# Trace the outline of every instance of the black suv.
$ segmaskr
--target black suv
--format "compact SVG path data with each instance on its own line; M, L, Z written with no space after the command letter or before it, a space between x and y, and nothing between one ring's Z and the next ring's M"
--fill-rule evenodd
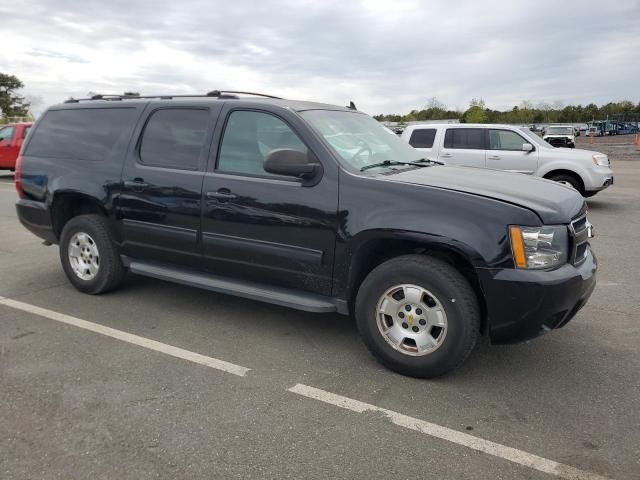
M118 287L127 271L303 310L354 314L362 337L375 356L387 367L410 376L433 377L455 368L467 358L480 334L487 334L495 344L522 341L565 325L587 301L595 286L596 261L588 242L591 230L582 196L569 187L519 174L439 165L421 155L370 117L351 108L268 97L250 97L215 91L205 96L123 97L100 96L51 107L38 121L23 148L16 173L17 209L22 225L49 243L59 244L60 258L69 281L80 291L96 295Z

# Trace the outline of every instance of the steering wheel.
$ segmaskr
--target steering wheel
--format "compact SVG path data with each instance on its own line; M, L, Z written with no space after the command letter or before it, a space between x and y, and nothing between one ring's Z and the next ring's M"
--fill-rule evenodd
M350 160L354 161L365 152L368 152L368 158L370 158L373 156L373 152L369 145L362 141L358 142L362 145L360 149L352 156Z

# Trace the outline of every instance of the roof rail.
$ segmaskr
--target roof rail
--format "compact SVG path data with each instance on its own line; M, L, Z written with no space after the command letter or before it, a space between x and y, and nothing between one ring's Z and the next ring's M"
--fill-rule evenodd
M63 103L76 103L88 101L102 100L111 101L118 101L132 99L160 99L167 100L177 98L191 98L212 97L222 99L238 99L237 94L258 96L267 98L278 99L283 98L271 95L252 92L240 91L214 90L204 94L187 94L151 95L145 96L143 95L95 94L87 98L70 98Z

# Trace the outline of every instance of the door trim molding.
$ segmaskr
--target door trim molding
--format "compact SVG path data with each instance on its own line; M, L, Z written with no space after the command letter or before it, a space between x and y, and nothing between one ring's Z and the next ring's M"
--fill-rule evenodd
M321 265L324 255L323 251L285 244L234 236L225 235L209 232L203 232L203 243L206 251L206 247L211 247L215 249L216 247L231 248L246 252L262 255L267 255L298 260L308 264Z

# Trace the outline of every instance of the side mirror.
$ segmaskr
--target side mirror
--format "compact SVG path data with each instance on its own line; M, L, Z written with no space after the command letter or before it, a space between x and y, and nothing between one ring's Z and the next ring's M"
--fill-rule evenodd
M531 152L534 150L534 146L532 144L528 143L524 143L522 146L522 151L527 152Z
M282 149L275 149L270 152L264 161L263 167L265 171L274 174L301 178L306 179L311 179L316 175L320 168L319 163L311 162L307 152L293 149L284 148Z

